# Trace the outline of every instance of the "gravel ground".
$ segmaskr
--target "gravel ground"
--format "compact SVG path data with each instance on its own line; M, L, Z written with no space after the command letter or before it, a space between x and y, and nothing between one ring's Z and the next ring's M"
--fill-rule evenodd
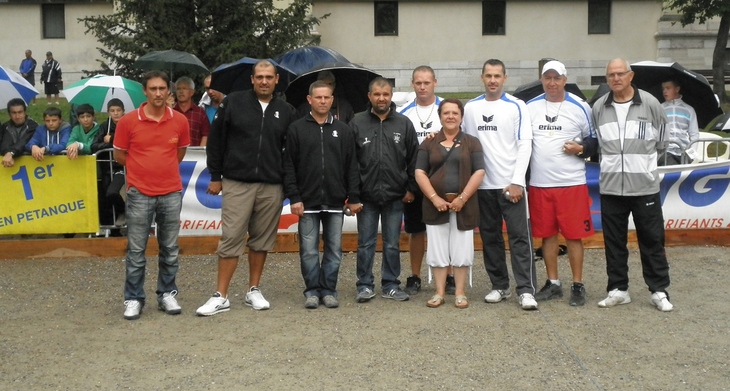
M435 288L429 284L408 302L397 303L377 297L368 304L355 304L355 254L346 254L340 273L340 309L305 310L297 254L270 254L261 288L273 309L255 312L243 304L248 269L243 261L231 287L232 311L207 318L196 317L193 312L213 292L216 273L215 256L185 256L178 277L183 314L171 317L157 310L152 299L137 322L122 319L123 262L119 259L43 259L0 261L0 390L117 390L221 389L234 390L383 390L387 389L458 390L728 390L730 352L728 285L725 280L730 260L724 247L667 247L673 281L670 292L676 311L662 314L652 306L640 273L638 251L631 251L632 304L602 310L595 304L605 296L605 262L602 250L587 250L585 271L588 300L586 307L571 308L566 299L541 303L539 311L519 310L515 296L497 305L482 301L489 288L480 253L474 271L474 286L468 290L471 306L465 310L455 309L452 296L442 308L430 309L424 305ZM153 297L157 268L154 261L148 269L147 295ZM570 275L566 257L560 257L560 271L566 282ZM545 279L544 265L537 264L540 281ZM407 269L408 253L402 254L402 263Z

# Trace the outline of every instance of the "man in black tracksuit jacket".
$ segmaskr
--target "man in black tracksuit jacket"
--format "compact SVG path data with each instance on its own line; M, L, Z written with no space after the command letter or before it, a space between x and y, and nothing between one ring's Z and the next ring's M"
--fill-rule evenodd
M342 255L343 208L346 202L352 213L360 209L359 188L360 180L353 132L346 124L334 118L330 111L333 100L333 88L323 81L316 81L310 86L309 101L312 110L305 116L289 125L284 163L284 182L285 196L290 199L291 213L300 217L298 226L301 268L305 284L305 307L311 309L317 308L321 299L328 308L338 307L336 287ZM321 263L319 257L319 234L320 222L323 230L324 252Z
M196 311L198 315L212 315L228 310L230 306L227 296L230 281L237 266L239 258L243 253L247 234L249 251L249 289L244 302L256 310L268 309L270 305L264 298L258 287L267 253L274 248L283 199L283 153L287 128L295 118L295 111L292 106L273 95L279 76L274 65L263 59L254 66L251 78L253 89L229 94L220 105L212 124L206 149L207 165L211 178L207 193L218 194L223 191L221 218L222 233L217 252L219 256L217 290L208 301Z
M377 236L379 217L381 221L383 243L381 284L383 297L399 301L408 300L409 296L399 288L400 254L399 243L403 209L403 202L412 202L417 188L414 174L416 155L419 144L416 133L411 121L407 117L396 112L396 106L392 102L392 86L388 80L380 77L371 81L368 95L370 104L365 112L358 115L349 123L356 136L356 146L360 172L363 209L357 216L358 232L357 275L358 302L366 302L374 297L374 277L372 272Z

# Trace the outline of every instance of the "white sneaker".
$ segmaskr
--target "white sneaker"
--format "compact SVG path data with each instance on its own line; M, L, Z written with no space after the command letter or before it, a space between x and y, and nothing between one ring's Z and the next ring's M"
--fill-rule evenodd
M524 293L519 296L519 303L523 310L536 310L538 306L537 302L532 294L526 293Z
M672 311L674 307L669 300L669 298L665 292L656 292L651 295L651 301L654 306L659 310L665 312Z
M134 320L139 319L140 315L142 311L142 305L140 301L136 300L128 300L124 301L125 309L124 314L124 318L128 320Z
M265 310L270 308L270 304L263 296L258 287L254 286L250 288L249 292L246 293L245 304L252 307L255 310Z
M628 291L623 291L615 289L609 292L608 291L608 296L603 300L598 302L598 306L602 308L608 308L613 307L617 305L626 304L630 303L631 301Z
M497 303L501 301L510 297L511 297L511 292L508 288L507 290L493 290L485 296L485 302L490 303Z
M172 291L163 293L162 299L158 305L159 310L163 311L169 315L175 315L180 314L182 310L181 307L176 300L175 297L178 291L174 290Z
M208 300L207 302L196 310L196 314L200 316L211 316L223 312L230 311L230 302L226 297L222 297L219 292L215 292Z

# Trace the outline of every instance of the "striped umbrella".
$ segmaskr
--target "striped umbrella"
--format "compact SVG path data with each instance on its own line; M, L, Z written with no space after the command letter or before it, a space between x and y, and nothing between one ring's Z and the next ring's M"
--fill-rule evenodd
M13 71L0 66L0 108L4 108L8 101L15 98L21 98L28 104L39 92L26 80L19 74Z
M116 98L120 99L124 104L125 111L129 111L138 107L147 100L140 83L119 76L97 75L90 78L84 79L72 84L61 92L71 104L89 104L97 111L102 112L106 112L109 100Z

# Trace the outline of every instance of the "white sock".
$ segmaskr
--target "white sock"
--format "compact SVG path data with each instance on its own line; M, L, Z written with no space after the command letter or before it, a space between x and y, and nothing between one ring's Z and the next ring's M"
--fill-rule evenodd
M561 283L559 279L557 280L549 280L552 282L550 283L557 286L561 286Z

